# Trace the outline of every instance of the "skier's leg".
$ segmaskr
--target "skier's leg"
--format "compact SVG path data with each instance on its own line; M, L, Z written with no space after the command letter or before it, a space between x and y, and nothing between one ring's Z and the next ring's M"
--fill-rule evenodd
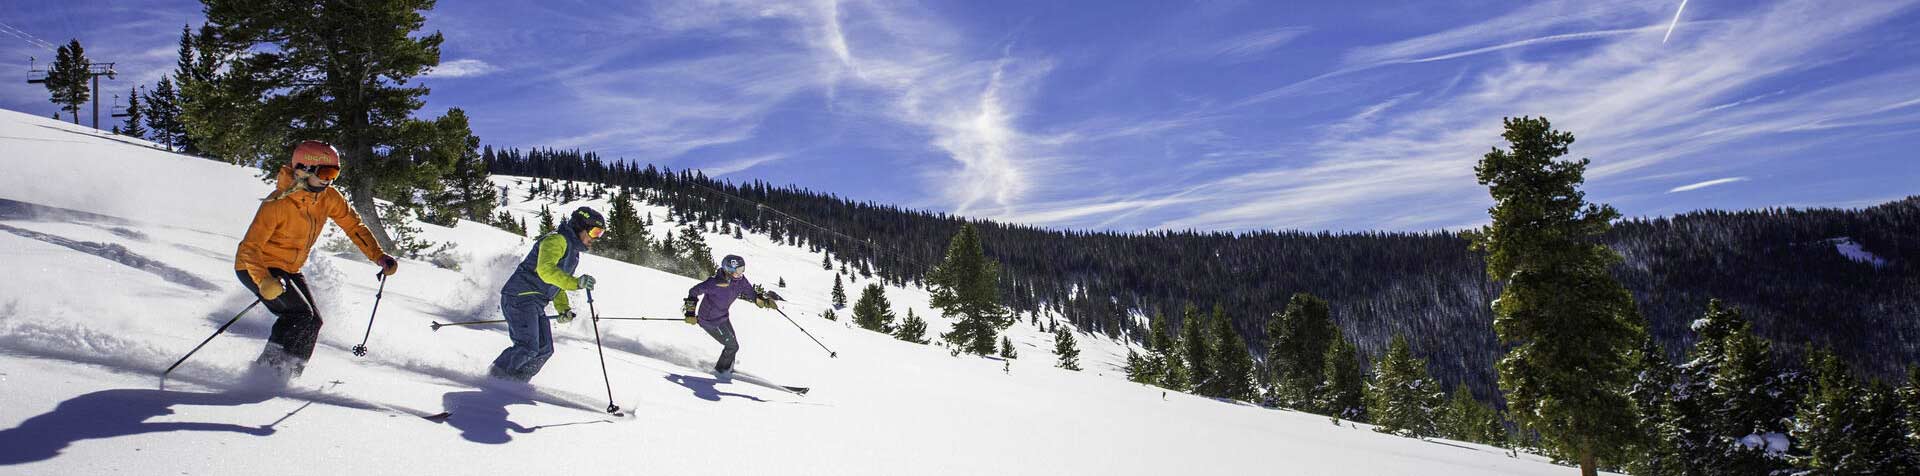
M255 363L281 370L289 370L290 354L287 344L295 330L297 322L305 321L312 312L297 292L292 289L288 289L275 299L267 300L262 297L262 303L276 318L267 342ZM247 271L236 271L237 276L242 284L257 297L261 297L257 285ZM275 279L282 279L289 274L277 269L269 270Z
M297 358L300 365L310 359L314 351L323 321L318 309L317 299L311 291L302 274L290 273L287 280L293 285L287 289L289 293L299 293L294 297L306 311L301 319L297 319L292 322L285 340L281 342L289 356Z
M739 348L736 335L730 321L724 321L717 323L708 323L703 321L699 324L705 331L719 343L723 345L723 351L715 366L715 371L724 373L732 370L736 354Z
M514 378L521 378L520 371L537 353L538 331L536 325L546 304L537 296L518 297L514 296L502 296L502 314L508 322L508 330L512 345L504 350L494 361L491 373Z
M537 320L537 336L535 342L536 346L533 356L525 365L521 371L521 375L528 380L538 373L554 352L553 339L551 331L551 321L542 318Z

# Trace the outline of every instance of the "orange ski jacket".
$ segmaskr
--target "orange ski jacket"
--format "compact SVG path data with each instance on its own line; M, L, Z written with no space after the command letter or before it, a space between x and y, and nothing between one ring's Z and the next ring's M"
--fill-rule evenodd
M371 260L378 262L385 254L371 233L338 190L331 187L316 193L302 189L290 190L296 184L290 167L283 167L278 171L276 191L264 198L236 252L234 269L247 272L257 284L272 278L267 269L276 269L297 273L303 267L311 249L330 218L345 231L350 240Z

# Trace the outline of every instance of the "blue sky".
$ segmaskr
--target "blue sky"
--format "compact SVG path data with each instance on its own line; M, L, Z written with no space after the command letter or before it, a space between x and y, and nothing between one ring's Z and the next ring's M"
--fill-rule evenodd
M1180 229L1427 230L1482 225L1490 200L1473 178L1472 166L1498 139L1501 116L1544 115L1578 137L1572 154L1590 158L1589 199L1613 204L1632 216L1667 215L1696 209L1783 206L1863 206L1920 192L1920 1L1665 1L1234 2L996 1L909 2L709 0L672 2L451 0L429 13L429 28L446 34L442 66L422 82L434 88L424 115L464 107L486 144L575 148L733 179L792 184L856 199L1053 227L1119 230ZM95 58L120 61L123 76L108 88L116 94L170 71L180 25L200 22L197 2L167 1L26 1L0 3L0 69L25 72L27 56L52 57L34 42L80 38ZM15 80L0 84L0 107L46 115L55 111L41 88Z

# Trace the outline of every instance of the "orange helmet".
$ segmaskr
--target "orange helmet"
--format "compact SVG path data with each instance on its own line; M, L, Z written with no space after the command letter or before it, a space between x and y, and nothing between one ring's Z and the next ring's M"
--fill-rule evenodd
M335 148L325 142L308 140L301 143L294 148L291 164L296 171L305 171L317 176L323 180L335 180L339 175L341 166L338 152Z

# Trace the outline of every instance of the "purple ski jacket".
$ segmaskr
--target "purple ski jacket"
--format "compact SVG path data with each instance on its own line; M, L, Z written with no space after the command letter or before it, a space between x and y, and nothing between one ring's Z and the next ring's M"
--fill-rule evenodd
M700 299L695 315L704 323L721 323L729 320L731 303L736 300L753 300L760 297L752 285L744 276L737 278L729 278L725 273L716 273L714 276L696 285L689 290L688 299Z

